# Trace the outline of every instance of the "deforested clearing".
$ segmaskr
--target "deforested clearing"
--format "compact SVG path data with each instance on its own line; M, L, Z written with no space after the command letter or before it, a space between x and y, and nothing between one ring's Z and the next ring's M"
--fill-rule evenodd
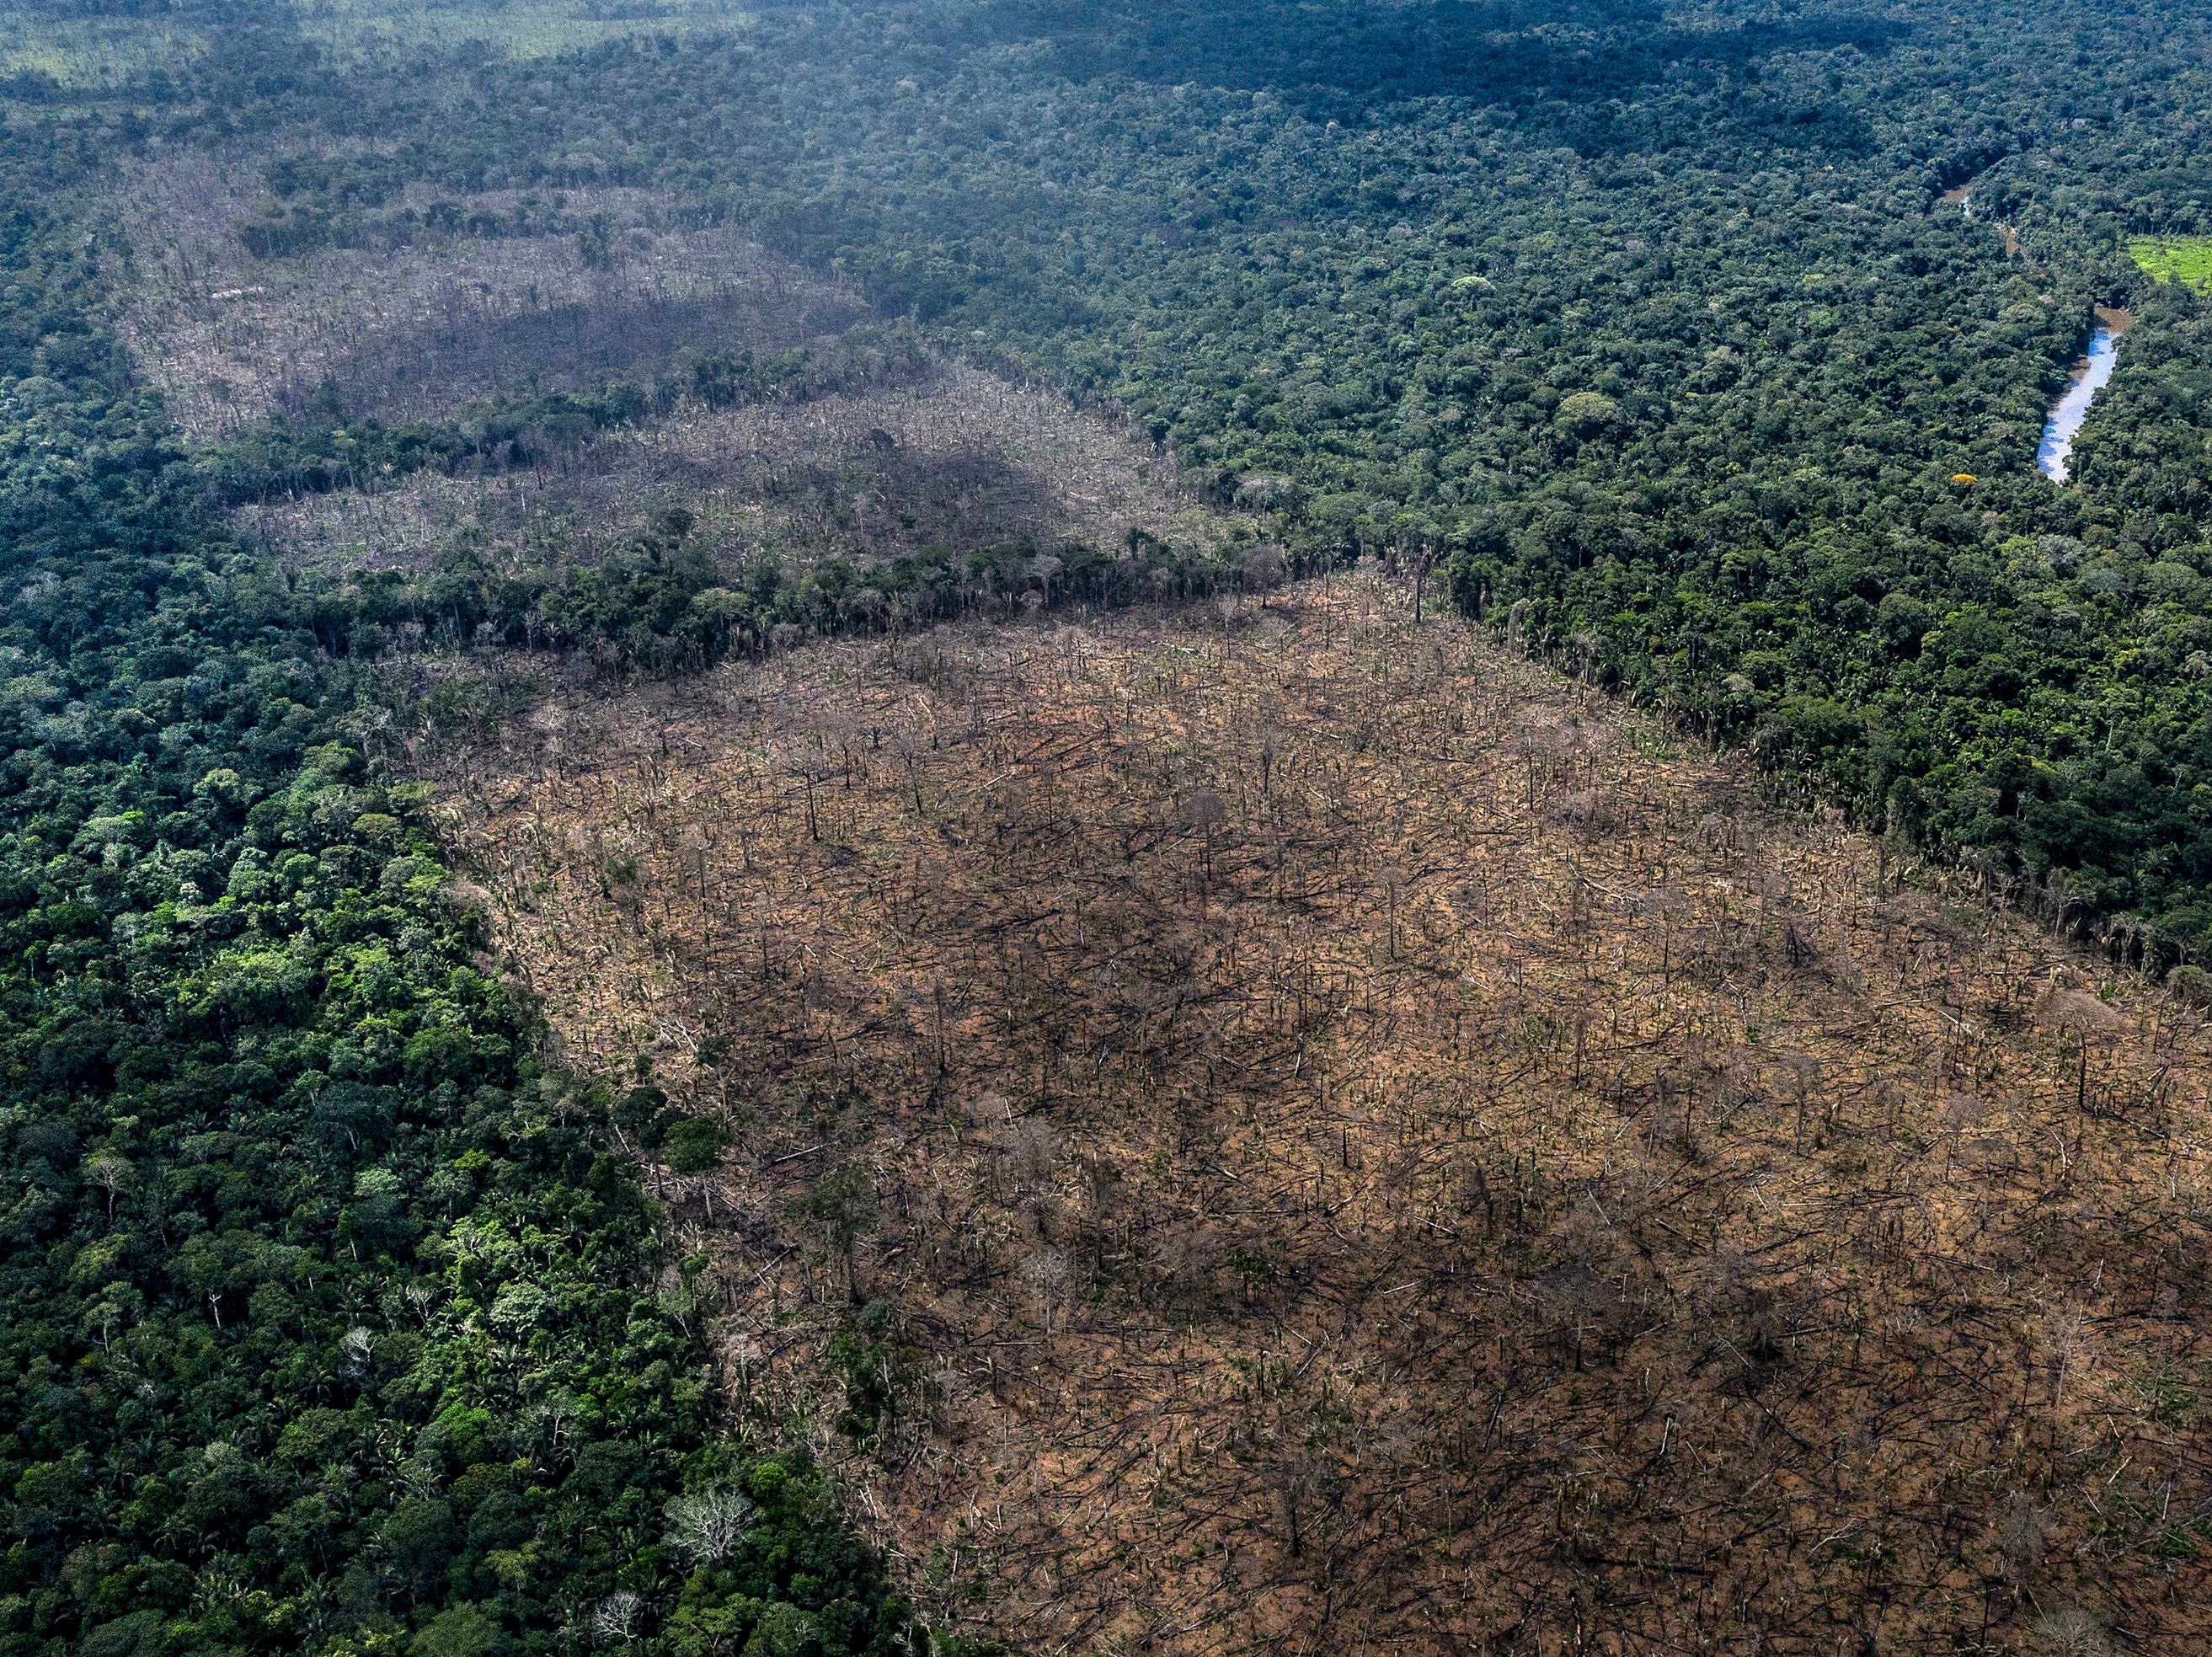
M626 692L566 687L495 743L433 751L448 825L569 1063L656 1087L731 1138L711 1172L657 1171L693 1250L664 1298L714 1326L734 1400L812 1439L934 1615L1036 1651L1479 1650L1606 1629L1618 1650L2032 1649L2064 1636L2179 1651L2210 1636L2202 1556L2212 1485L2194 1445L2205 1370L2207 1038L2200 1015L1837 824L1764 804L1754 778L1432 614L1415 625L1408 589L1369 572L1209 607L830 643Z
M1237 516L1199 510L1171 462L1121 422L1037 385L1017 384L902 335L855 345L870 310L850 289L777 257L724 227L682 222L665 198L638 190L503 190L451 197L418 187L392 197L377 234L330 246L270 210L261 160L241 155L158 160L132 173L125 205L150 226L151 261L124 326L182 429L203 443L231 439L273 416L302 425L450 420L511 398L683 379L702 355L847 355L840 389L719 406L689 394L586 436L534 441L526 459L495 443L451 469L428 468L320 492L280 484L236 505L232 526L289 563L337 569L428 565L454 553L500 568L592 565L623 548L661 507L683 502L726 562L769 550L794 574L839 557L862 568L927 548L966 551L1032 542L1120 546L1132 530L1189 546L1236 538ZM286 252L250 252L289 228L311 244Z
M945 361L912 384L717 411L687 403L668 418L602 435L536 468L457 476L426 471L379 490L280 498L240 508L235 523L292 562L331 566L422 564L464 537L500 562L589 563L621 546L658 504L684 501L724 560L771 545L794 571L842 556L863 568L931 545L968 550L1030 541L1120 546L1132 529L1189 545L1233 538L1234 516L1197 510L1167 465L1115 423L1073 409L1064 396L1007 382L967 364Z
M684 351L743 349L765 355L836 337L867 313L863 301L836 283L802 271L726 229L672 223L652 195L635 190L499 191L457 195L417 188L392 200L391 212L410 214L405 232L349 246L320 246L306 228L298 251L257 257L246 238L258 228L270 239L291 228L264 215L261 157L246 155L174 159L137 170L125 199L153 256L125 325L134 349L183 431L202 442L222 439L262 414L316 412L393 421L448 417L475 400L574 389L664 364Z

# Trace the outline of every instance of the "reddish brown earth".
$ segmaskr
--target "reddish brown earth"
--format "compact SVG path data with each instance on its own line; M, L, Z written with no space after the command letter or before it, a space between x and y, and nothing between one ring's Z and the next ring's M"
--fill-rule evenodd
M1035 1652L2188 1652L2212 1643L2206 1456L2207 1036L2199 1015L1838 825L1764 804L1753 777L1434 617L1414 628L1404 592L1364 576L1206 610L823 645L670 687L549 694L526 725L433 766L512 964L538 992L569 1061L653 1080L733 1136L718 1173L660 1176L709 1265L671 1302L714 1322L739 1419L815 1442L932 1613Z

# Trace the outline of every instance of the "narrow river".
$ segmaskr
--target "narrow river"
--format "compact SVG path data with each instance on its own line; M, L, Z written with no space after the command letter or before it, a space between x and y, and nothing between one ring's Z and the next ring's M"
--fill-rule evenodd
M2039 470L2056 483L2069 482L2070 452L2075 438L2096 396L2111 380L2116 364L2118 334L2125 323L2117 325L2099 325L2092 335L2084 369L2078 369L2071 386L2050 413L2039 446L2036 463Z

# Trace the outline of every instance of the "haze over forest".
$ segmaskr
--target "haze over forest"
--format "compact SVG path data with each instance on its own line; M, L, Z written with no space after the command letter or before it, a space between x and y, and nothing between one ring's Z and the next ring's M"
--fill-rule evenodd
M0 21L0 1656L1012 1657L1014 1654L2178 1654L2212 1643L2212 18L2200 6L1390 0L1075 5L1055 0L16 0Z

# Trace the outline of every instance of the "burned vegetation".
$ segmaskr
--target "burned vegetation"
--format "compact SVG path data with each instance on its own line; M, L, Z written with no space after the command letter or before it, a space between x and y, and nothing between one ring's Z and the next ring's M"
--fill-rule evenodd
M666 1302L711 1326L739 1405L812 1440L935 1617L1034 1650L1499 1650L2176 1649L2203 1639L2212 1484L2203 1464L2206 1031L2181 998L2101 973L2045 931L1961 899L1881 842L1762 804L1752 777L1433 617L1415 626L1406 591L1369 573L1186 610L825 644L621 695L562 689L495 741L422 749L507 951L574 1065L624 1076L624 1130L693 1237Z

